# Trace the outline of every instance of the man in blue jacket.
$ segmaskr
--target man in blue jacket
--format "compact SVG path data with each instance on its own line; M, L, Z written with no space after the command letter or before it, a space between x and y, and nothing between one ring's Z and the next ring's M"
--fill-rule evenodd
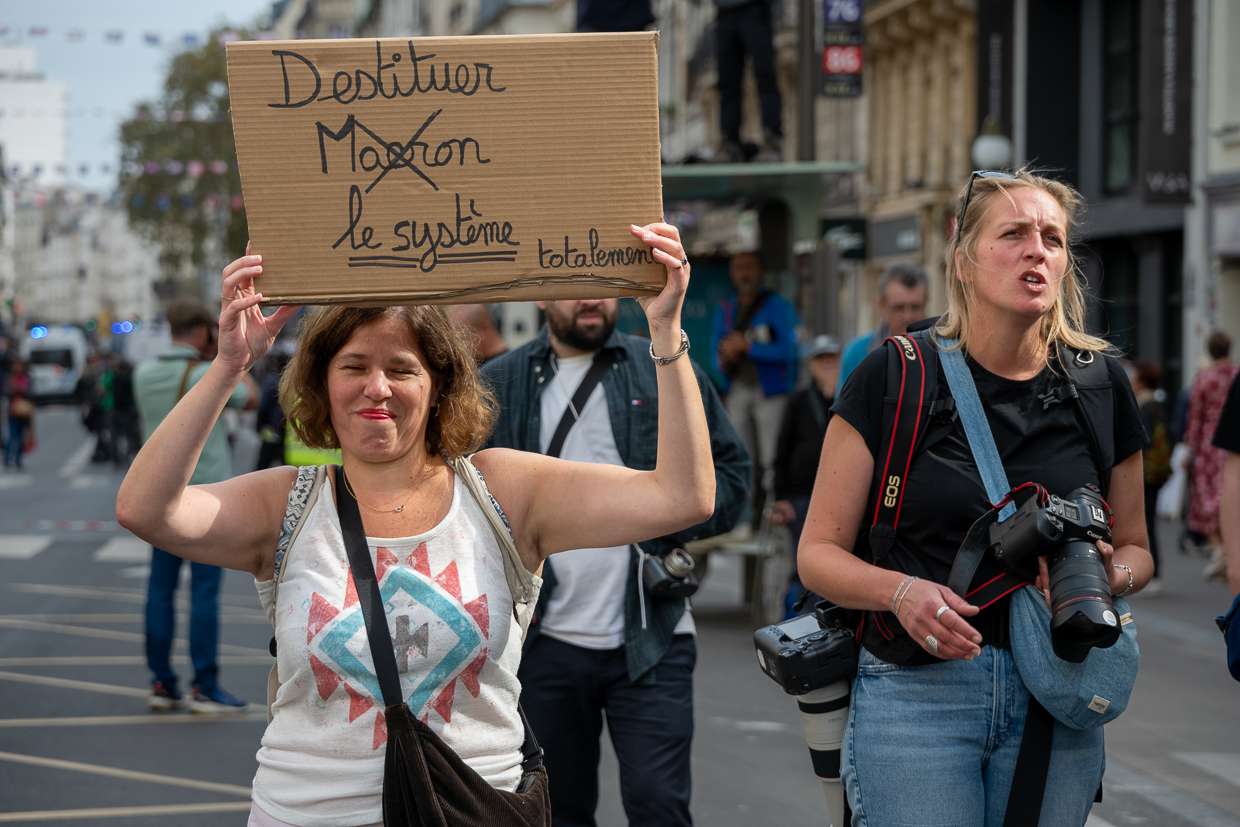
M642 568L689 540L729 531L748 495L749 459L705 373L694 365L710 430L716 480L716 504L713 518L680 534L654 539L637 547L573 550L544 565L544 583L519 674L523 689L522 704L546 754L555 827L593 826L598 794L599 741L604 714L621 771L621 796L631 825L690 825L690 750L693 730L692 673L696 659L693 622L686 597L656 595L643 585ZM555 454L567 459L618 464L637 469L653 469L656 461L658 409L656 374L648 340L614 331L618 299L541 302L548 324L533 341L486 364L482 374L497 396L501 413L489 445ZM564 503L565 519L572 519L572 503Z
M774 291L763 287L763 263L759 253L746 251L734 254L730 263L730 274L737 296L722 303L715 314L711 347L718 374L722 377L727 412L754 459L757 481L769 502L773 485L773 465L778 433L788 396L796 386L799 356L799 319L791 303ZM742 532L753 515L748 508L742 516Z

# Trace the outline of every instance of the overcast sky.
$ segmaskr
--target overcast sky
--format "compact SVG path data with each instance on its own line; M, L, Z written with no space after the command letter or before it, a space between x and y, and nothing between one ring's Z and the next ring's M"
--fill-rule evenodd
M119 156L118 131L120 120L139 101L157 97L170 57L183 47L181 38L188 32L202 37L217 25L249 25L272 6L263 0L69 0L0 0L0 30L8 26L8 32L0 37L0 46L21 45L38 49L38 67L48 78L65 82L68 90L68 108L79 113L66 119L68 135L68 160L71 165L90 163L91 177L79 183L104 190L114 185L115 177L103 178L95 171L103 161L115 165ZM106 42L106 31L124 31L123 44ZM161 35L161 46L146 45L143 38L147 31ZM31 27L46 27L46 36L31 36ZM72 42L67 35L75 29L82 33L81 41ZM93 114L96 109L104 110L102 117ZM7 110L3 117L15 117Z

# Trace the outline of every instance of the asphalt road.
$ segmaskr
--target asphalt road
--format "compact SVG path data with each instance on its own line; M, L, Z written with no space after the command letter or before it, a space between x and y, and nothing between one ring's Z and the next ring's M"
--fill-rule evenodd
M89 446L72 410L53 408L40 410L38 450L24 473L0 472L0 823L79 825L244 825L256 750L263 728L268 629L248 576L228 572L223 586L222 684L253 703L248 712L227 718L148 714L145 705L147 678L141 647L147 547L115 526L111 509L120 472L88 463ZM1142 672L1129 710L1107 729L1108 759L1104 801L1089 822L1096 827L1131 825L1240 827L1240 687L1227 676L1213 617L1227 602L1223 587L1200 581L1201 560L1168 550L1164 594L1134 602L1143 650ZM750 640L751 620L740 607L738 560L717 556L696 605L699 640L694 759L694 815L698 824L825 824L821 793L811 772L794 703L757 669ZM600 825L623 825L614 760L604 758ZM177 665L188 681L182 613Z

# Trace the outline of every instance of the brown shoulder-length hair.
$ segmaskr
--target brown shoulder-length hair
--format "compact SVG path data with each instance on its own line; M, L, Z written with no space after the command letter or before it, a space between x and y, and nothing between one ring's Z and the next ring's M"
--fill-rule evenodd
M1050 356L1058 344L1085 351L1112 352L1113 348L1107 341L1089 334L1085 329L1086 301L1084 286L1086 282L1070 244L1072 235L1085 204L1082 196L1070 186L1027 168L1021 168L1008 177L978 177L972 183L972 192L963 223L963 238L957 226L946 252L945 270L948 307L935 330L942 337L956 339L967 351L970 332L970 312L972 305L972 275L976 268L975 256L987 214L998 199L1011 199L1009 190L1024 187L1040 189L1050 195L1063 209L1066 223L1066 267L1054 305L1041 319L1040 334ZM962 188L958 200L963 200L966 189Z
M455 457L477 450L489 435L496 419L497 406L494 396L481 381L469 343L438 306L419 305L370 308L331 306L317 309L305 316L299 333L297 351L280 378L279 397L290 427L304 444L315 449L340 447L331 421L326 372L332 359L360 327L389 317L403 321L425 360L438 392L438 403L427 420L426 445L429 453Z

